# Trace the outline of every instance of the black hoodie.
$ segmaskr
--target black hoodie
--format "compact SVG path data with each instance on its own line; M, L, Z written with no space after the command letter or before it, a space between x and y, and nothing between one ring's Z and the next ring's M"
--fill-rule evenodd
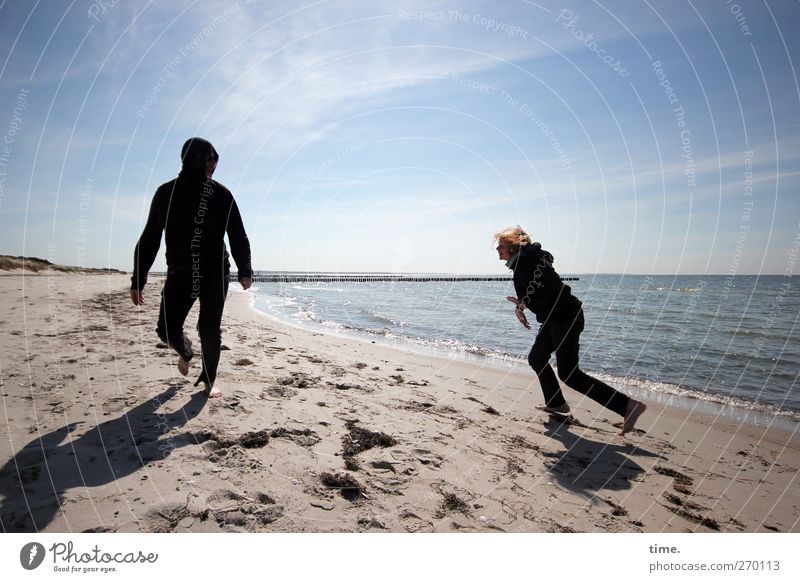
M237 205L231 193L226 187L205 175L205 167L208 157L219 158L211 143L201 138L190 138L184 145L181 152L182 170L177 178L160 186L154 196L145 228L136 246L131 288L142 290L147 282L147 274L153 263L160 247L161 233L165 230L166 260L169 270L205 273L229 271L228 252L223 238L227 231L233 257L237 267L239 280L252 275L250 246Z
M544 323L549 319L556 321L561 321L574 317L581 308L582 304L571 292L571 288L563 283L560 277L553 267L554 258L549 252L542 249L540 243L536 242L521 248L519 256L513 268L513 280L518 299L535 314L538 323Z

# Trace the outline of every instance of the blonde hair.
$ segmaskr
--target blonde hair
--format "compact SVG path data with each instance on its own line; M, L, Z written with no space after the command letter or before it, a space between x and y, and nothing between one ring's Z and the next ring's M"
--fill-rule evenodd
M512 247L513 250L518 251L522 247L531 244L531 237L518 225L515 227L510 227L498 232L494 236L494 240Z

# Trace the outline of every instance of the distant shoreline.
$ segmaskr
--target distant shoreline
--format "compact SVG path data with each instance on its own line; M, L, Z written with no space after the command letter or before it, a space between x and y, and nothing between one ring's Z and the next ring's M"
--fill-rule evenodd
M68 273L116 274L126 274L126 272L111 268L93 268L61 265L52 263L48 260L35 257L29 257L5 255L0 255L0 270L11 271L21 270L36 273L47 270L53 270Z
M413 272L365 271L297 270L264 270L254 269L255 276L338 276L359 275L377 277L445 277L457 280L466 280L471 277L489 278L498 280L512 277L490 273ZM47 269L65 272L128 274L130 272L110 267L102 268L81 267L53 263L45 259L10 255L0 255L0 271L21 270L36 272ZM701 274L693 273L682 274L660 273L626 273L596 272L594 273L568 273L562 280L575 280L600 276L639 277L731 277L735 278L752 277L784 277L786 273L740 273L733 275L726 273ZM166 276L166 271L150 271L151 276ZM231 277L235 278L237 272L233 271Z

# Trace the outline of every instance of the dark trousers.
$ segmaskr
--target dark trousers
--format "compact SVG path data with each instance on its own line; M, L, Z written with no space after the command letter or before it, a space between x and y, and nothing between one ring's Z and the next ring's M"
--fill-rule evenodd
M199 381L212 387L215 380L220 356L221 340L221 320L228 288L228 273L221 270L214 272L200 271L199 276L190 269L169 268L162 294L157 329L158 336L178 353L186 362L192 359L193 353L185 338L183 328L185 320L196 299L200 301L198 329L202 347L202 362L203 366Z
M603 382L588 375L579 369L579 337L584 328L584 315L581 309L574 317L563 321L548 321L541 326L528 358L529 363L537 375L544 395L546 406L556 408L566 403L557 378L549 362L552 354L555 350L559 378L569 387L585 395L623 417L630 398Z

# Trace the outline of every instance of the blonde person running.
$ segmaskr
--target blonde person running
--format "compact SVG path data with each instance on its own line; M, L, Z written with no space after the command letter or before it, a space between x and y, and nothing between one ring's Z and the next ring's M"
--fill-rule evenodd
M570 409L564 398L557 377L549 362L555 351L559 378L568 386L623 417L623 425L619 434L623 436L634 429L636 422L646 408L644 404L620 392L579 369L579 337L584 328L584 316L581 302L572 294L569 286L565 285L553 267L553 256L542 248L540 243L533 241L521 227L515 226L495 234L498 256L512 271L516 297L506 297L516 305L515 313L517 318L526 329L530 328L524 309L532 311L541 325L527 360L539 379L546 403L535 408L556 415L570 415Z

